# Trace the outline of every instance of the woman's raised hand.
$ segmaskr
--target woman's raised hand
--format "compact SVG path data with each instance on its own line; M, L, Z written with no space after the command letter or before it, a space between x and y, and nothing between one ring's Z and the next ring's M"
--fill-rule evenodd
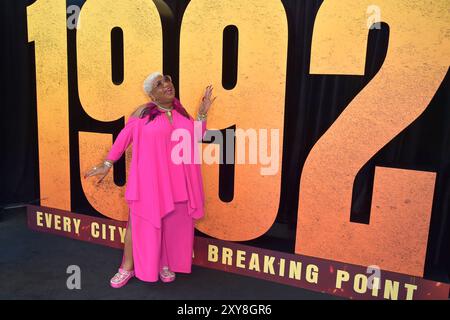
M85 173L84 177L85 179L89 177L99 175L100 177L100 178L97 182L97 184L101 182L106 176L109 173L110 167L107 166L103 163L102 163L93 167L92 169Z
M203 114L206 114L214 101L218 97L214 97L211 101L212 88L213 89L212 85L210 85L206 87L204 95L202 98L202 101L199 108L199 112Z

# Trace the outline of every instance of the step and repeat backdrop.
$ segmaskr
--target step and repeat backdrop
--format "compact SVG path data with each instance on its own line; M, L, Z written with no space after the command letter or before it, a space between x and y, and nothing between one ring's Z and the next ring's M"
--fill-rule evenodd
M195 264L355 299L448 299L450 260L449 214L450 206L450 106L449 91L450 31L448 1L390 0L250 0L171 0L96 0L78 1L40 0L17 2L18 22L24 24L24 56L31 98L28 107L36 110L35 136L29 140L35 143L39 205L28 207L29 226L33 229L121 248L129 211L124 196L131 155L131 147L101 184L82 177L86 171L103 160L132 111L149 100L141 86L148 73L161 70L173 77L178 97L190 114L195 114L205 87L212 83L217 98L208 115L208 132L199 146L203 159L202 168L205 197L205 217L196 223Z

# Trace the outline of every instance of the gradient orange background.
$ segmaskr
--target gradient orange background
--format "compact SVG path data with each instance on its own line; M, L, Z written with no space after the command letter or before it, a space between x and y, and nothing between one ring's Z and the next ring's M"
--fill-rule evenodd
M390 28L389 50L384 65L375 78L350 104L310 152L301 175L297 232L296 253L361 265L375 264L386 270L422 276L426 249L435 177L435 173L377 167L370 225L351 223L349 218L353 181L360 168L379 150L398 134L424 111L448 70L450 48L448 34L448 1L390 0L365 1L325 0L316 18L312 43L310 74L363 74L367 42L367 7L375 4L381 8L381 21L388 23ZM180 51L180 98L190 113L195 113L205 86L212 83L218 98L209 114L208 129L222 129L234 125L239 128L280 129L279 159L281 168L288 32L286 14L280 0L235 1L229 0L192 0L184 14L181 28ZM150 72L162 69L162 32L160 18L154 2L143 0L87 0L81 11L81 27L77 32L77 56L79 97L84 109L91 117L103 121L113 121L123 116L128 117L135 108L148 100L142 92L142 82ZM41 205L70 211L69 126L67 88L67 46L65 1L39 0L27 8L29 41L35 41L40 177ZM216 238L234 241L250 240L261 236L272 226L277 214L280 196L281 169L277 175L260 176L260 165L237 165L233 202L224 203L218 199L218 165L202 165L206 200L206 217L197 224L199 230ZM94 208L106 216L119 220L127 220L128 211L123 196L123 187L113 186L112 174L98 187L95 179L83 180L82 175L93 165L102 161L111 145L111 135L79 132L81 178L86 197ZM222 29L231 23L239 28L239 61L237 86L231 90L221 88ZM110 34L113 27L121 27L124 34L124 50L125 78L121 85L111 83Z

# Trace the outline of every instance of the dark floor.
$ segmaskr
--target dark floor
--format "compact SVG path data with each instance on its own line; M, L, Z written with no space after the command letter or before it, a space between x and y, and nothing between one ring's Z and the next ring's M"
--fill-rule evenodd
M254 299L258 300L335 299L335 297L267 281L194 266L191 274L178 274L175 282L165 284L161 282L151 283L142 282L134 278L122 289L112 289L109 285L109 281L116 271L121 258L121 250L111 248L44 233L29 230L26 223L26 208L3 210L0 219L0 299L150 299L205 300ZM69 275L66 271L69 265L78 265L81 270L81 290L67 290L66 282Z

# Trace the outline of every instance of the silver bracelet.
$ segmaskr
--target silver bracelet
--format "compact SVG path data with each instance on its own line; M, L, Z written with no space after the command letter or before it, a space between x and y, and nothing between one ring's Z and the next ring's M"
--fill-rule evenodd
M107 167L110 168L114 167L113 166L113 163L111 161L105 160L103 164Z
M207 119L207 115L206 113L204 114L198 113L197 116L197 120L199 121L203 121Z

